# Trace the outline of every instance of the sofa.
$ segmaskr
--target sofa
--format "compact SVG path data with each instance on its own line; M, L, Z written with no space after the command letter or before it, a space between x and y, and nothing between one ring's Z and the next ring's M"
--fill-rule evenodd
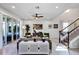
M50 49L51 51L50 46L51 48L49 41L47 40L25 40L27 41L23 40L20 40L17 44L17 53L20 54L45 54L43 55L47 54L45 55L50 54Z

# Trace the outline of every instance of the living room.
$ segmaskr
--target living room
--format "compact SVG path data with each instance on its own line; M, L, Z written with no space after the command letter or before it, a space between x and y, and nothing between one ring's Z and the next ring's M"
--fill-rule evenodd
M71 4L71 3L29 3L28 5L27 3L11 3L10 5L9 3L2 3L2 4L0 4L0 12L1 12L0 17L1 20L0 20L0 27L2 28L0 29L0 38L1 40L0 40L0 48L1 48L1 51L2 53L0 53L0 54L17 54L17 49L19 47L21 50L18 49L19 50L19 52L21 52L21 53L19 53L19 56L20 54L32 54L32 52L33 52L34 55L36 53L36 54L48 54L48 55L51 55L51 54L54 55L54 54L61 55L65 54L65 52L67 53L67 55L69 55L68 48L79 48L78 45L79 45L79 43L77 39L79 38L76 39L71 41L73 41L68 43L68 42L65 42L70 45L68 45L64 47L64 45L63 44L61 44L65 40L63 39L63 41L62 41L62 38L61 38L61 43L60 40L59 40L60 36L59 36L61 34L62 36L61 37L63 37L62 33L58 32L66 27L67 27L63 32L63 34L65 34L64 32L68 32L68 30L72 30L73 28L77 27L79 24L78 24L78 17L79 17L79 13L78 12L79 12L79 8L78 7L79 7L79 4L78 3L73 3ZM79 54L78 52L76 52L76 51L78 51L78 49L77 50L70 50L70 51L75 51L76 53L71 52L70 54ZM50 49L49 48L52 48L51 50L53 51L50 54L49 51ZM46 49L44 49L44 47L42 48L41 47L44 45L45 42L45 47ZM34 44L38 46L32 46L32 48L30 47L31 45L34 45ZM69 26L69 24L70 24L74 22L75 23ZM20 42L21 41L20 39L22 39L23 40L24 39L24 42L22 41L22 42ZM33 50L37 52L34 52L31 50L36 49L36 50ZM17 47L17 43L20 44L20 45L18 45L18 47ZM24 52L24 48L23 47L25 47L26 48ZM27 53L27 51L32 51L32 52L29 52ZM2 48L4 49L4 51L2 51ZM65 49L66 51L64 51L62 49ZM73 43L76 42L76 45ZM27 44L28 48L26 47ZM41 42L41 44L38 43ZM39 52L39 51L42 51L42 52ZM76 22L75 20L77 20ZM31 42L30 44L29 42ZM13 50L11 48L13 48ZM9 50L7 51L7 49ZM46 50L45 52L44 50ZM16 50L16 51L13 51ZM42 40L40 41L40 40ZM20 46L20 45L22 45ZM50 46L52 46L50 47ZM62 48L60 49L60 48ZM26 50L27 49L27 51ZM75 22L74 21L75 21ZM67 26L68 26L68 27ZM67 34L67 33L66 33ZM78 35L77 36L78 36ZM67 37L67 36L66 36ZM30 39L29 38L30 38ZM74 38L73 38L74 39ZM29 40L28 40L29 39ZM32 39L33 39L33 40ZM38 40L37 39L38 39ZM32 41L31 40L32 40ZM25 44L24 44L25 43ZM52 43L52 44L51 44ZM69 43L70 43L70 44ZM23 45L24 44L24 45ZM26 44L26 45L25 44ZM24 45L25 45L25 46ZM30 46L29 45L30 45ZM17 48L16 47L17 47ZM47 50L46 49L47 49ZM63 51L63 52L62 52Z

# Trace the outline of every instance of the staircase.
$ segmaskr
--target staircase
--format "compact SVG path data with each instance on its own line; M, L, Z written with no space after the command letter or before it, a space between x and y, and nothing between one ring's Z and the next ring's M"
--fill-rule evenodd
M69 45L71 41L72 40L76 37L79 36L79 23L78 25L79 21L79 18L77 19L73 22L63 29L59 31L59 43L61 43L68 47L69 49ZM67 29L70 29L66 32L64 32L65 29L69 28Z

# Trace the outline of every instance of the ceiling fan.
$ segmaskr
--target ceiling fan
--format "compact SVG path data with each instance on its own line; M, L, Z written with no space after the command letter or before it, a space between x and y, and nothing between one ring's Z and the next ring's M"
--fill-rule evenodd
M44 16L37 13L36 14L32 16L36 19L43 18Z
M31 16L35 17L33 18L36 19L43 18L44 16L38 13L34 13L36 14ZM34 7L39 10L40 7L38 6Z

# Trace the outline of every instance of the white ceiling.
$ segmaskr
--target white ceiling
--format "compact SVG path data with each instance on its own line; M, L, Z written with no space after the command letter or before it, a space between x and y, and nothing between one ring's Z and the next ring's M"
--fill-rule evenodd
M0 3L0 8L2 8L15 15L22 19L28 20L32 19L32 15L34 15L35 14L37 10L36 11L35 6L38 6L38 4L40 8L39 11L40 14L44 15L44 18L41 18L47 20L51 20L55 18L61 14L67 9L75 8L79 8L79 4L77 3L71 3L73 4L69 3L38 3L40 4L34 3ZM13 10L12 6L16 6L15 7ZM59 8L56 8L57 5Z

